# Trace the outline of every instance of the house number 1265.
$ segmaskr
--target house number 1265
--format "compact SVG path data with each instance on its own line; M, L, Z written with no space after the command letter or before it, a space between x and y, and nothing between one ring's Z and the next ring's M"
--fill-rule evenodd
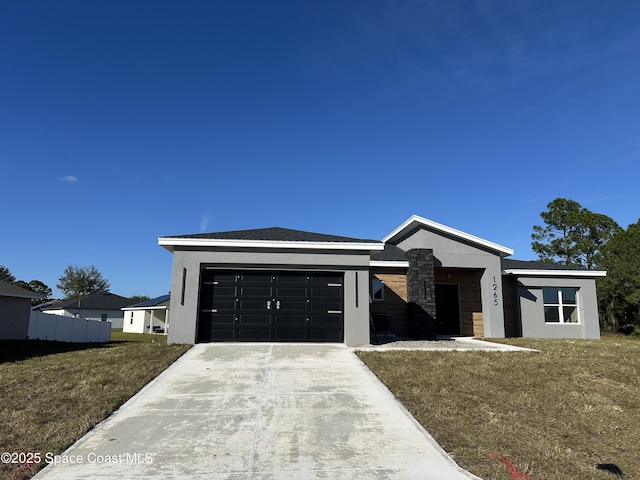
M493 282L492 286L493 294L493 303L494 305L498 305L498 287L495 276L493 276Z

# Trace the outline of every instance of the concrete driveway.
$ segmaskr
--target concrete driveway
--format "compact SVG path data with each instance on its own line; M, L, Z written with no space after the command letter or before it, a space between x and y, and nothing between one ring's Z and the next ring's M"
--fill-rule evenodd
M35 477L39 480L176 478L183 479L350 479L410 479L449 480L476 478L456 465L395 399L347 346L328 344L198 344L110 417L71 447L58 460L58 465L50 464Z

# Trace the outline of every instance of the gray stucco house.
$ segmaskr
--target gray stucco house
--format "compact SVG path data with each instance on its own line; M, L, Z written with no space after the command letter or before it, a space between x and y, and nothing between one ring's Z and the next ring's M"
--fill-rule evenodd
M15 339L25 340L28 335L29 324L31 309L31 300L40 298L40 296L31 291L10 283L0 280L0 340Z
M389 333L404 337L434 339L438 334L489 337L522 336L548 338L600 338L595 280L606 273L510 259L511 249L427 219L414 215L381 240L360 239L277 228L160 237L157 243L173 253L171 309L171 323L168 334L170 343L192 343L218 341L266 341L343 342L353 347L368 344L372 334Z

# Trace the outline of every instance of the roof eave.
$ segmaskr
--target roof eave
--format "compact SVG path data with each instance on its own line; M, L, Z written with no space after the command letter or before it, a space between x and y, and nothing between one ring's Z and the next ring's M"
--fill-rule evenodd
M514 250L510 248L501 245L481 238L425 218L417 215L413 215L388 235L381 240L385 243L391 242L417 226L421 225L480 246L480 247L494 251L501 257L507 257L514 254Z
M370 267L396 268L409 268L409 261L382 261L370 260Z
M587 277L585 278L604 277L607 275L607 271L587 270L573 270L551 269L543 270L545 269L505 269L502 274L517 276L548 276L563 277Z
M70 305L62 307L50 307L40 309L43 311L57 311L86 310L103 310L114 311L121 310L123 307L111 306L90 305L88 306L84 305L76 306Z
M29 299L35 299L42 298L42 296L37 294L29 295L31 294L21 294L15 293L17 294L5 293L0 293L0 297L20 298Z
M218 239L194 239L163 237L158 238L158 244L172 252L176 246L197 247L216 247L249 248L288 249L340 250L351 250L380 251L384 249L384 243L354 242L316 242L292 241L240 240Z
M157 306L139 307L124 307L120 309L123 311L135 311L154 310L165 310L169 308L169 306L159 306L155 305Z

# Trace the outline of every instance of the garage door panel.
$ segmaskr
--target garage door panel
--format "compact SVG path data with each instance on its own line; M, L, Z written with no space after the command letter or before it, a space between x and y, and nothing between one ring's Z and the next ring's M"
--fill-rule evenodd
M311 288L311 298L342 298L342 289L339 287L324 287L319 286Z
M298 274L294 273L288 274L286 273L274 274L273 276L275 280L278 284L292 284L297 285L301 283L301 278L305 284L308 277L308 274Z
M315 284L342 284L342 274L315 274L310 276L310 283Z
M247 273L239 275L238 283L243 284L253 284L258 283L263 284L270 284L272 280L272 275L267 273Z
M243 311L247 310L256 311L263 311L268 312L269 310L267 307L267 303L272 301L269 299L249 300L241 299L238 303L238 308Z
M341 342L343 338L343 274L307 272L261 272L204 270L202 275L201 284L198 326L198 341L322 341Z
M201 315L198 322L197 333L197 338L198 342L205 341L210 337L211 327L211 315Z
M212 314L210 321L209 319L209 324L224 325L234 325L236 317L234 313L221 313L217 312Z
M282 300L277 300L280 302L276 309L276 313L285 311L287 312L291 311L300 312L305 312L307 309L307 303L305 299L284 299Z
M244 329L238 329L237 332L238 340L243 341L267 341L272 339L271 334L269 329L253 329L248 328Z
M327 342L343 342L342 333L334 329L318 329L310 328L308 332L308 341Z
M235 329L231 328L221 329L223 328L215 328L209 332L211 340L208 341L230 341L234 340L235 334Z
M201 289L201 293L200 308L209 309L214 308L212 307L213 297L213 284L208 283L202 285Z
M222 297L234 297L235 299L236 293L236 289L234 285L228 286L218 285L214 285L210 293L208 291L207 294L213 295L215 291L215 296L217 297L221 296Z
M218 311L223 310L232 310L232 311L236 309L236 300L232 297L228 299L215 299L211 304L210 308Z
M298 327L302 326L303 328L306 324L307 320L305 315L279 314L275 316L274 323L276 329L279 327L290 327L294 326Z
M279 299L284 298L306 298L307 294L307 289L305 286L297 287L285 287L277 286L274 291L274 296Z
M317 314L309 316L311 327L336 327L342 325L342 314Z
M275 330L274 341L280 341L284 342L289 341L303 341L307 340L308 332L306 328L298 328L296 329L290 328L286 330Z
M235 284L237 275L232 273L222 273L218 271L207 270L204 275L207 281L215 281L221 284L225 283L230 284Z
M210 296L202 296L200 300L200 310L210 310L214 308L213 303L213 297L212 295Z
M246 285L240 287L240 291L239 295L243 297L263 297L267 298L272 296L271 287L269 286L264 286Z
M271 316L268 314L252 314L240 313L237 317L239 325L271 325Z
M329 311L342 311L342 303L341 299L314 299L310 304L309 310L313 312L323 312L325 313Z

